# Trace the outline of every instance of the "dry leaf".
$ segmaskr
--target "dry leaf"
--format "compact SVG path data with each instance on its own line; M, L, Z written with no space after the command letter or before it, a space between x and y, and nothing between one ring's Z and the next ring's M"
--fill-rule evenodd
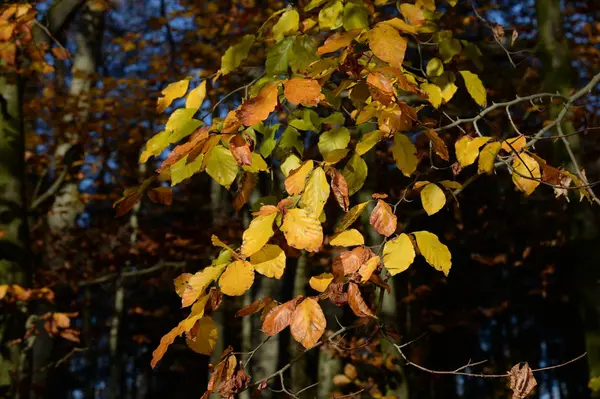
M306 106L314 106L318 105L321 99L321 87L317 81L312 79L294 78L287 81L284 86L284 95L292 104L300 104Z
M389 204L382 200L378 200L377 206L373 210L370 217L370 223L377 232L387 237L394 233L396 229L397 225L397 218L394 214Z
M348 185L342 173L332 167L327 168L327 173L331 179L330 183L333 194L336 201L343 210L347 212L349 208L349 196Z
M261 90L257 96L248 100L242 104L236 115L239 120L246 126L251 126L264 120L268 117L270 113L274 111L278 103L278 88L277 84L271 84Z
M512 399L525 399L537 384L530 367L527 362L514 365L508 374L510 379L510 389L513 390L513 394Z
M238 165L243 166L250 166L252 163L252 152L250 148L250 144L239 134L233 136L229 142L229 146L230 150L236 161Z
M357 284L353 282L350 282L348 288L348 303L353 312L359 317L370 317L377 318L375 314L373 313L364 300Z
M262 331L269 336L273 336L277 334L287 327L290 324L292 315L296 307L296 305L301 296L297 296L297 297L274 308L265 316L262 327Z
M326 325L326 320L322 310L317 301L311 298L306 298L300 303L292 313L290 327L291 334L295 340L303 345L307 349L313 347L318 341L324 332Z

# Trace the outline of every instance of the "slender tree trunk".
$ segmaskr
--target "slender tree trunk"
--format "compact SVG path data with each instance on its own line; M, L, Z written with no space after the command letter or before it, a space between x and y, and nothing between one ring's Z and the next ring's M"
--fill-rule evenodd
M291 386L285 388L289 389L293 392L297 392L305 388L311 384L310 374L308 368L308 353L291 366ZM306 296L306 282L308 281L307 260L307 255L305 251L303 251L298 260L295 272L294 281L294 293L292 297L299 295ZM290 348L291 358L296 357L298 351L303 350L299 344L292 338L290 341ZM308 392L308 394L313 392Z

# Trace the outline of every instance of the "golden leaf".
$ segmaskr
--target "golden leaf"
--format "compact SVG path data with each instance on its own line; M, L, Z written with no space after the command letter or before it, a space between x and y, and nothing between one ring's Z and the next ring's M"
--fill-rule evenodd
M371 258L364 264L359 268L358 272L361 277L361 283L363 283L367 282L370 278L372 274L377 268L378 265L380 261L380 257L379 256L375 256Z
M170 106L172 102L176 99L184 96L188 89L190 79L186 78L177 82L170 83L161 93L162 95L157 102L157 113L161 113Z
M304 209L310 214L314 216L320 216L330 193L330 188L324 171L321 167L317 167L313 171L308 180L306 186L299 202L299 207Z
M479 148L492 139L489 137L480 137L472 138L468 136L464 136L456 141L455 146L455 150L457 159L462 168L473 164L479 155Z
M317 81L312 79L294 78L287 81L284 86L284 94L288 101L294 104L300 104L306 106L314 106L318 105L321 99L321 87Z
M394 136L394 141L392 145L392 153L398 167L403 174L408 177L412 175L416 170L418 163L418 159L416 155L417 151L415 146L407 136L399 133Z
M325 292L330 284L334 277L331 273L323 273L319 275L310 278L309 283L310 287L319 292Z
M215 348L219 335L217 326L210 316L205 316L196 323L190 334L186 339L187 346L194 351L201 354L210 356Z
M335 246L341 246L346 247L350 246L363 245L364 243L364 238L358 230L354 229L350 229L339 233L332 237L330 241L330 245Z
M428 184L422 189L420 194L422 202L423 207L428 215L430 216L436 213L443 208L446 202L446 198L444 193L441 188L435 184L432 183Z
M317 301L311 298L306 298L298 305L292 314L291 318L290 329L292 337L298 342L302 344L307 349L313 347L318 341L324 332L326 325L326 320L322 310Z
M260 215L254 218L247 229L244 231L242 239L242 245L240 251L241 255L245 257L251 256L260 250L274 234L273 227L273 223L278 213L274 212L266 215Z
M287 192L291 195L298 195L303 191L305 187L306 179L309 174L313 169L314 164L312 160L307 160L299 167L290 172L284 183Z
M251 126L264 120L268 117L270 113L274 111L278 103L278 84L271 84L264 88L263 88L257 96L244 102L236 114L237 118L246 126Z
M512 165L513 170L512 177L513 182L519 190L524 192L526 196L530 195L540 183L541 175L540 168L538 162L528 154L523 153L514 158Z
M297 249L305 249L310 252L316 252L322 244L323 238L323 234L322 227L317 218L311 215L304 209L296 208L288 211L283 218L283 223L280 228L290 246Z
M491 174L494 168L494 162L499 151L502 143L497 142L493 142L485 145L482 150L479 157L478 168L478 173L484 173Z
M369 46L375 55L382 60L389 63L392 67L400 68L403 62L407 46L407 41L393 28L389 25L385 24L378 24L368 32L369 42Z
M328 38L322 46L318 48L316 54L319 55L337 51L338 50L349 46L354 38L355 38L361 33L361 29L356 29L346 32L341 32L335 33Z
M388 272L393 276L408 269L413 262L415 257L415 251L413 245L409 236L403 233L397 237L385 243L383 253L383 263Z
M239 296L244 294L252 285L254 281L254 270L252 264L246 261L241 260L230 263L219 279L219 285L223 294L231 296Z
M442 271L447 276L451 268L451 254L447 246L441 243L436 235L430 232L424 231L420 231L412 233L415 237L417 245L421 253L427 262L437 270Z
M425 21L423 10L412 4L406 3L402 3L400 6L400 11L404 17L408 20L410 24L417 27L422 25Z
M524 136L517 136L519 137L515 137L507 139L502 142L502 146L501 149L509 153L514 151L519 152L526 146L527 142L526 137Z
M485 107L487 102L486 95L486 91L484 86L479 77L475 74L469 71L459 71L463 78L464 79L467 90L476 103L482 107Z
M264 276L273 278L280 279L283 274L286 263L286 256L283 250L278 245L266 245L261 249L252 255L250 261L255 270L256 271Z
M205 80L189 93L186 98L186 103L184 107L194 109L199 109L201 106L206 96L206 80Z

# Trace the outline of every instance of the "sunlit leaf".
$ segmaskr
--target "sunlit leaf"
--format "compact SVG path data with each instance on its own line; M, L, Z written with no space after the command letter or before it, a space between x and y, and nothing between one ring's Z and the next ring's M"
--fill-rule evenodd
M334 277L331 273L323 273L319 275L310 278L309 283L310 287L319 292L325 292L330 284Z
M522 153L513 159L512 168L513 168L512 177L513 182L518 189L524 192L526 196L530 195L537 187L540 184L541 174L540 168L538 162L528 154Z
M317 217L311 215L304 209L297 208L287 211L283 219L283 223L280 228L290 246L297 249L304 249L310 252L316 252L321 247L323 239L323 234L322 227Z
M299 296L274 308L265 316L262 327L262 331L269 336L274 336L290 325L292 314L300 297Z
M392 67L400 68L404 60L405 53L407 46L407 41L399 35L398 31L386 24L379 24L370 30L368 35L369 39L369 46L375 55L382 60L389 63Z
M455 150L457 159L461 166L465 167L473 164L479 155L479 149L491 139L490 137L480 137L472 138L468 136L464 136L455 141Z
M274 234L273 227L273 223L278 213L272 213L272 214L256 216L251 222L248 228L244 231L242 239L242 245L240 249L241 256L247 257L253 255L263 247Z
M219 144L211 151L210 156L206 164L206 172L216 181L220 184L228 188L234 181L238 172L238 164L229 150Z
M229 47L221 59L221 67L220 71L222 75L227 75L241 65L241 64L248 56L249 51L255 40L255 36L250 34L244 36L240 42L236 44Z
M324 332L326 325L326 320L322 310L317 301L311 298L306 298L298 305L297 305L291 316L290 331L293 338L307 349L313 347L318 341Z
M345 127L339 127L330 130L320 135L318 144L319 150L323 155L333 151L341 149L345 149L348 145L350 141L350 134L349 130Z
M264 276L279 279L283 274L286 262L286 256L282 249L276 245L266 245L251 256L250 261L256 271Z
M447 246L441 243L436 235L430 232L424 231L420 231L412 233L415 237L417 245L421 253L427 262L437 270L442 271L447 276L451 268L451 254Z
M353 312L359 317L370 317L377 318L375 314L371 310L366 303L363 297L357 284L353 282L350 282L348 288L348 303Z
M342 173L333 167L329 167L326 173L330 176L331 180L330 182L332 191L335 199L339 206L346 212L349 208L349 194L348 185Z
M335 246L341 246L346 247L360 245L364 245L364 238L358 230L354 229L350 229L339 233L333 236L330 241L330 245Z
M459 71L463 78L468 92L478 105L485 108L487 101L486 91L483 84L478 76L469 71L463 70L464 71Z
M363 246L359 246L349 251L343 252L334 259L332 267L333 273L336 276L344 276L352 274L358 271L360 267L364 264L371 258L375 256L375 255L370 249Z
M186 98L186 102L185 107L189 109L196 109L200 108L206 96L206 80L205 80L189 93Z
M435 184L431 183L428 184L422 189L420 194L423 207L428 215L432 215L436 213L443 208L446 202L446 198L444 193L441 188Z
M261 90L258 96L245 101L237 112L237 117L244 125L249 126L259 123L266 119L272 111L273 112L278 103L277 95L278 91L276 84L271 84Z
M330 36L325 42L322 46L317 49L317 55L320 55L333 52L349 46L354 38L355 38L360 34L361 30L352 30L354 31L342 32L338 32Z
M439 108L442 103L442 93L441 88L434 84L428 83L424 83L420 85L420 89L428 95L428 100L435 108Z
M478 165L478 173L484 173L491 174L494 168L494 164L497 156L501 147L501 143L497 142L491 142L493 143L486 144L480 153Z
M274 39L278 42L282 40L284 36L287 36L294 33L298 31L299 23L299 15L298 11L292 9L284 12L282 16L279 18L278 22L274 25L272 30Z
M282 163L280 168L284 176L287 178L291 172L295 170L301 166L301 160L296 155L292 154L293 155L288 156L283 163Z
M411 25L416 26L420 26L424 23L425 19L424 15L423 10L419 8L415 5L408 3L402 3L400 6L400 11L402 14L408 21Z
M381 199L377 201L377 205L373 210L370 217L370 223L377 232L387 237L394 233L396 229L397 225L397 218L394 214L389 204Z
M330 188L324 171L320 166L314 169L307 182L299 203L299 207L303 208L310 214L314 216L320 215L329 196L330 192Z
M344 6L340 0L334 0L326 6L321 9L318 16L319 28L322 30L334 30L342 26L343 22L343 10Z
M306 106L315 106L321 101L321 88L318 81L311 79L294 78L287 81L284 86L284 95L292 104L300 104Z
M386 242L384 246L383 255L383 264L392 276L407 270L413 262L415 257L415 250L409 236L403 233L395 238Z
M395 134L392 146L392 153L398 167L403 174L408 177L412 175L416 170L418 163L418 159L416 155L417 151L415 146L407 136L403 134Z
M526 145L527 144L527 140L525 136L519 136L511 138L510 138L503 141L501 145L501 149L505 151L510 153L516 151L516 152L520 152Z
M219 279L219 286L224 294L230 296L239 296L244 294L252 285L254 281L254 269L251 263L241 260L229 264Z
M371 258L364 264L359 268L358 272L361 277L361 283L364 283L368 281L377 267L380 261L380 257L379 256L375 256Z
M162 96L158 99L157 104L157 113L161 113L170 106L172 102L176 99L184 96L188 89L190 78L186 78L176 82L170 83L166 88L161 91Z
M306 160L302 165L295 169L290 172L284 183L287 192L291 195L298 195L304 190L305 186L306 180L309 174L313 169L314 164L312 160Z

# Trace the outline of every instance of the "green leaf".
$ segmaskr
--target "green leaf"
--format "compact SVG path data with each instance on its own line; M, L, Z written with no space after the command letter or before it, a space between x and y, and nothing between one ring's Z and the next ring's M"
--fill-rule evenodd
M432 58L428 63L426 67L426 73L429 78L436 77L440 76L444 71L444 67L442 61L438 58Z
M304 11L309 11L317 7L318 7L328 1L329 0L311 0L308 5L305 6Z
M247 166L243 166L243 169L251 173L257 173L261 171L265 171L268 170L268 166L260 154L253 152L251 154L251 165Z
M318 144L319 150L323 156L324 155L335 150L343 149L347 147L350 141L350 133L348 129L344 127L339 127L330 130L324 133L320 136Z
M285 177L288 177L289 173L294 170L298 168L301 164L302 163L299 157L293 154L289 156L285 159L285 160L281 165L281 170Z
M181 108L174 111L169 118L165 126L165 130L175 131L180 128L194 116L197 111L197 108Z
M278 42L282 40L284 36L290 35L298 31L299 23L299 12L293 9L285 12L274 26L272 30L274 39Z
M288 68L290 55L291 50L295 41L295 36L291 36L284 39L268 50L266 61L266 71L267 75L276 75L285 74Z
M357 154L354 154L347 163L342 172L343 175L347 182L349 191L349 195L352 195L361 189L365 182L368 174L368 170L366 162Z
M221 70L220 70L223 75L227 75L238 67L248 56L249 51L255 40L255 36L250 34L244 36L240 42L228 48L221 60Z
M487 102L486 93L485 87L478 76L469 71L463 70L465 71L459 71L463 78L464 79L467 90L476 103L482 107L485 107Z
M201 171L202 167L203 156L202 154L193 161L188 164L187 161L187 155L170 166L171 186L174 186L182 181L187 179L197 173Z
M170 143L174 143L179 141L193 133L197 128L204 124L202 121L195 119L191 119L184 123L179 129L172 132L169 138Z
M348 3L344 6L343 15L343 26L346 31L349 31L355 29L361 29L365 28L369 26L368 15L368 10L364 7L358 4L352 3Z
M326 124L333 124L342 125L345 123L345 119L342 113L338 112L334 112L334 113L321 120L321 123Z
M363 135L360 140L356 146L356 154L362 155L366 153L377 144L381 140L383 136L383 132L379 130L375 130L364 134Z
M326 7L322 8L319 14L318 18L319 26L321 30L334 30L342 26L343 22L343 11L344 7L341 1L337 0L329 3Z
M276 133L279 128L280 124L274 124L276 125L269 126L264 128L262 133L264 137L263 138L259 150L260 154L264 157L268 157L276 146L277 142L275 138Z
M413 174L416 170L418 163L416 147L414 145L406 135L399 133L394 136L394 141L392 147L392 153L398 167L403 174L408 177Z
M593 392L597 392L600 391L600 377L594 377L589 380L588 386Z
M317 47L317 42L311 37L307 35L300 35L302 36L297 36L292 48L292 50L289 56L289 64L293 72L305 71L311 63L319 59L316 53Z
M152 156L156 156L160 155L165 148L167 148L170 143L170 137L172 132L165 130L153 136L146 144L145 149L140 156L140 162L145 163Z
M300 112L296 110L292 115L293 119L288 122L289 126L291 126L299 130L306 131L319 131L321 124L320 118L316 112L310 109L304 109Z
M279 148L283 149L290 148L295 148L302 157L304 149L304 144L301 139L301 135L295 127L288 126L284 131L281 136L279 142Z
M435 108L439 108L442 102L442 93L441 89L437 85L429 83L424 83L420 85L420 89L428 94L428 100Z
M234 181L238 172L238 165L230 150L220 145L218 145L212 150L206 166L207 173L216 181L220 184L228 188Z
M454 38L448 38L450 39L442 40L439 44L439 53L444 63L449 63L455 55L457 55L461 52L462 48L460 41Z

